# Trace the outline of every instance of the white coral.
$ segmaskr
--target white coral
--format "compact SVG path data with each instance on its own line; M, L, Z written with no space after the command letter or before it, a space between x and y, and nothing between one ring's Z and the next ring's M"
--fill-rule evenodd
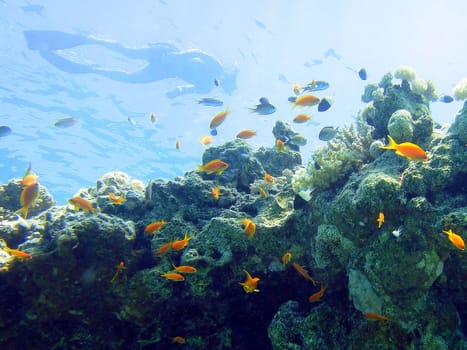
M462 100L467 99L467 78L464 78L460 81L459 81L453 89L453 93L456 100Z
M414 69L408 66L400 66L396 68L394 75L394 77L402 80L411 81L415 79L416 77L416 73Z

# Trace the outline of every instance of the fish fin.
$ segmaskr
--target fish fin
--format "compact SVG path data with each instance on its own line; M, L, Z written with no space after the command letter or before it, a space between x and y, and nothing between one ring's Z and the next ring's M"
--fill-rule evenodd
M394 140L390 135L387 135L388 141L389 142L388 145L384 146L380 146L378 147L382 149L386 149L395 150L397 145L397 144Z

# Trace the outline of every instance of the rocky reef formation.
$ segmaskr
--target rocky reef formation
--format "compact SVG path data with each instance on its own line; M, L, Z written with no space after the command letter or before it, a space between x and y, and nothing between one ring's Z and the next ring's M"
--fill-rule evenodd
M292 146L285 152L276 152L275 147L252 150L242 139L206 149L202 164L218 159L230 164L224 172L210 174L193 171L169 181L153 180L146 186L119 171L105 175L91 188L81 190L77 195L89 201L97 210L77 211L68 206L55 206L51 196L42 186L27 221L16 215L21 191L20 180L14 180L0 187L0 344L7 349L168 349L183 338L186 349L400 349L404 348L460 349L466 346L467 316L466 294L467 268L465 253L452 244L443 232L451 229L464 237L467 227L467 101L450 128L434 129L427 98L403 77L400 84L387 75L371 94L369 104L360 114L355 125L341 129L336 139L317 151L307 166L302 168L300 153ZM430 151L428 162L409 161L391 151L380 149L389 133L398 143L410 141ZM239 283L245 281L245 270L259 279L258 292L246 293ZM289 142L296 134L280 121L275 128L275 136ZM197 272L168 277L180 266L193 266ZM148 224L163 222L157 232L148 234ZM6 247L29 253L33 258L21 258ZM256 228L251 235L242 220L252 220ZM317 303L308 298L323 289L324 293ZM290 252L295 269L281 257ZM384 220L378 228L378 213L384 213ZM110 192L124 201L109 200ZM218 199L212 189L220 191Z

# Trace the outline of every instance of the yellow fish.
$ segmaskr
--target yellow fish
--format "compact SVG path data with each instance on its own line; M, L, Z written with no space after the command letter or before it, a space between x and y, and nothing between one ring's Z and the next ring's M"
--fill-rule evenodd
M243 288L246 293L258 292L261 290L257 289L257 285L260 279L258 277L254 277L254 278L250 275L248 271L244 270L242 271L244 271L246 275L246 280L243 282L238 283L243 286Z
M385 217L383 212L380 212L376 221L378 222L378 228L382 228L381 227L384 222Z
M428 157L425 151L419 146L415 144L409 142L405 142L398 145L389 134L388 137L389 144L385 146L378 147L382 149L394 150L397 155L405 157L409 160L427 161Z
M447 234L449 239L454 246L461 250L465 250L465 243L461 236L453 232L452 229L447 230L449 231L443 231L443 233Z

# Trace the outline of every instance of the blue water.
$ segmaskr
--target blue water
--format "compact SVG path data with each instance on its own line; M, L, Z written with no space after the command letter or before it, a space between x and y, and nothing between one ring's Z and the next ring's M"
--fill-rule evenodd
M247 142L254 148L273 146L272 126L279 119L290 122L296 114L288 101L294 83L306 84L315 79L330 82L330 89L316 93L319 97L331 96L335 104L325 113L312 112L314 123L293 126L308 138L308 144L301 149L304 161L308 160L314 149L323 144L317 136L323 125L341 126L352 122L364 104L359 100L366 83L378 82L382 75L403 64L415 68L419 77L433 80L439 93L451 93L452 87L467 73L467 47L465 43L467 4L463 1L394 1L390 3L363 1L294 1L238 1L234 2L204 1L200 4L186 1L84 1L68 2L46 1L5 1L0 1L0 124L11 127L12 134L0 138L0 184L21 177L29 163L58 202L63 203L80 188L90 186L107 171L120 170L145 182L155 178L169 179L193 169L200 163L204 147L198 140L209 133L209 121L227 106L232 112L218 130L213 146L234 138L241 129L255 129L259 135ZM431 107L435 120L440 123L451 123L461 102L433 103ZM256 105L263 95L278 108L272 115L252 115L248 108ZM201 97L214 97L224 101L224 107L203 106L196 102ZM78 118L80 122L69 128L54 128L55 120L68 117ZM357 73L362 66L368 71L368 81L360 80ZM150 121L150 113L156 113L155 124ZM174 149L177 138L181 149Z

